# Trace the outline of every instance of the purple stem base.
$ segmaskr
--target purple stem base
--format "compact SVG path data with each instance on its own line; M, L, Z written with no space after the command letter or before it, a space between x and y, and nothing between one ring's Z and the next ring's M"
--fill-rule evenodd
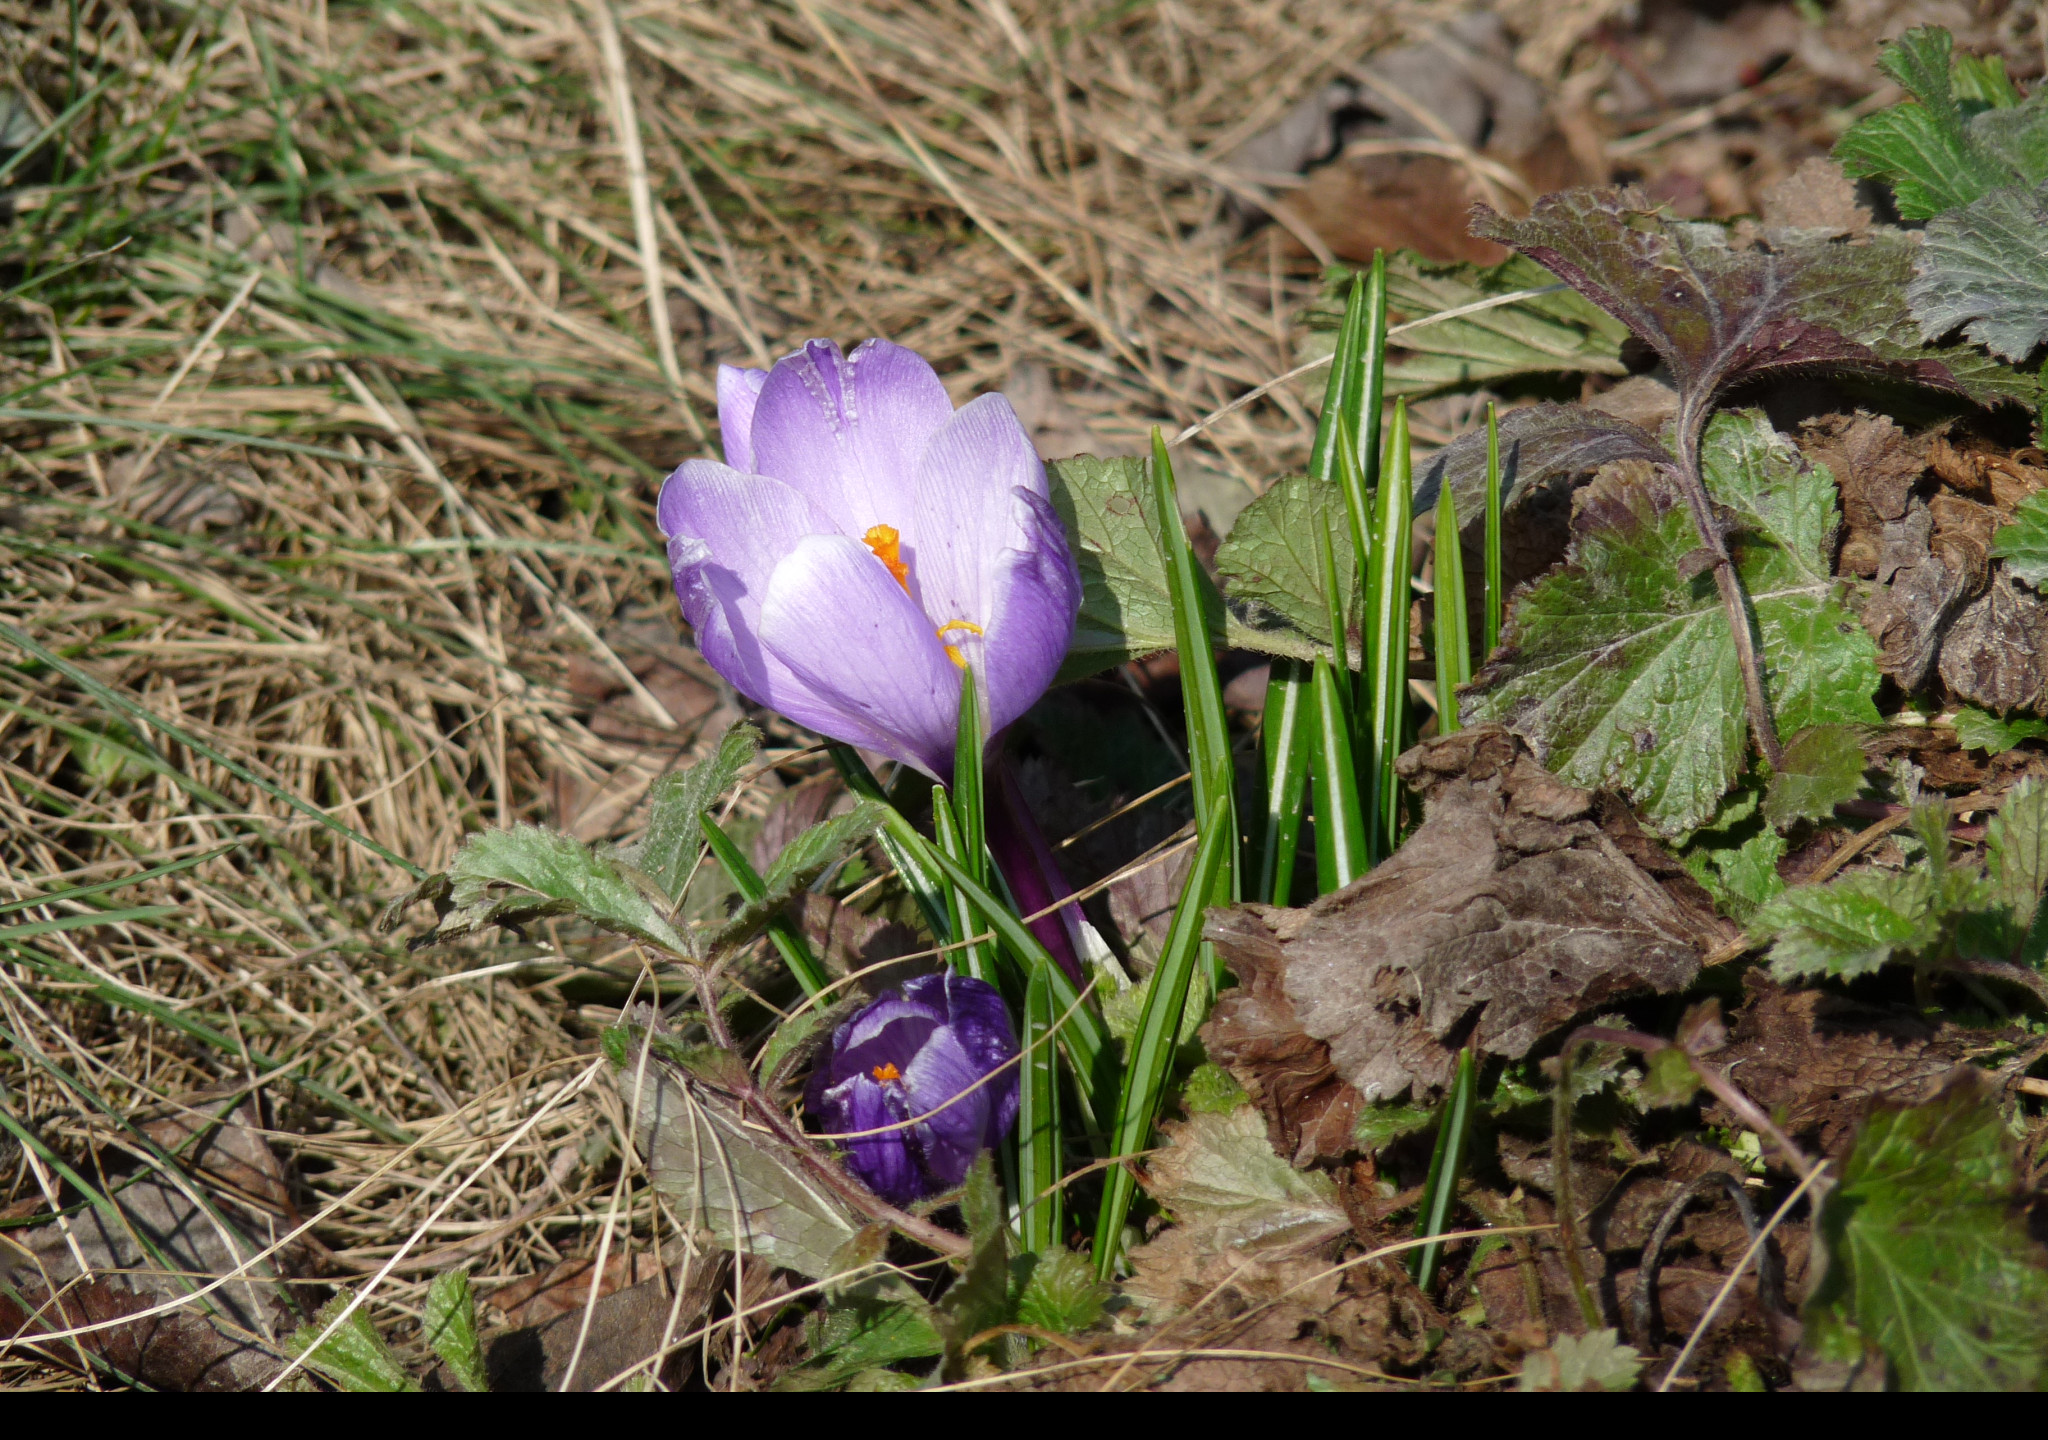
M1075 892L1061 872L1045 836L1032 815L1010 764L998 754L991 757L987 770L985 826L987 844L1022 914L1032 915L1074 897ZM1028 922L1035 936L1077 986L1084 983L1080 958L1082 916L1078 899L1072 903Z

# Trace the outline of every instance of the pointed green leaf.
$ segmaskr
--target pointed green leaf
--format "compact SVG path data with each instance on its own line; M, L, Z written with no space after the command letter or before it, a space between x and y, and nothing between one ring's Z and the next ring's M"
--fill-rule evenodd
M690 954L689 945L656 905L613 860L599 856L592 848L562 833L519 824L510 829L475 832L466 838L446 873L448 910L434 931L442 940L472 933L489 925L515 925L547 915L577 914L595 926L637 938L676 954Z
M2043 892L2048 889L2048 784L2036 776L2028 776L2012 788L1986 828L1987 872L1995 902L2009 907L2015 925L2023 929L2032 923Z
M1019 1261L1029 1269L1017 1299L1017 1322L1057 1334L1073 1335L1092 1327L1101 1319L1109 1291L1097 1278L1089 1261L1060 1245Z
M1327 650L1331 642L1331 605L1318 551L1324 537L1345 533L1345 501L1340 487L1304 474L1280 479L1244 509L1216 552L1216 567L1227 594L1249 624L1269 629L1287 627ZM1332 547L1342 615L1358 614L1357 569L1350 543ZM1343 664L1348 669L1358 658L1357 637L1347 634Z
M310 1368L345 1391L356 1393L396 1393L416 1391L420 1388L376 1330L365 1307L358 1306L341 1326L315 1349L307 1349L348 1305L352 1297L345 1291L333 1297L308 1324L300 1327L290 1338L286 1348Z
M1873 113L1848 130L1833 152L1851 178L1874 177L1891 183L1900 215L1907 219L1925 219L1972 200L1990 190L2013 182L2011 171L1974 141L1954 95L1951 74L1952 38L1944 28L1924 27L1908 31L1880 53L1879 68L1912 95L1914 100Z
M1659 473L1640 480L1609 471L1582 492L1567 566L1530 587L1515 609L1501 650L1476 679L1467 717L1502 722L1526 736L1551 769L1575 785L1627 789L1646 820L1668 835L1705 824L1745 763L1743 704L1734 642L1712 578L1692 564L1698 536L1677 488ZM1839 603L1829 560L1836 517L1834 484L1825 469L1804 469L1798 454L1757 412L1718 415L1708 429L1702 463L1709 492L1739 523L1729 543L1760 630L1771 701L1782 731L1833 723L1876 724L1877 648L1859 621Z
M1930 342L1961 326L1968 339L2017 364L2048 339L2048 186L2032 190L2016 187L1996 190L1930 221L1924 233L1925 253L1906 292L1922 337Z
M1203 1114L1167 1128L1169 1144L1148 1161L1148 1192L1178 1223L1198 1232L1205 1245L1253 1250L1309 1244L1343 1231L1349 1225L1330 1176L1315 1170L1299 1171L1274 1152L1259 1110L1247 1107L1224 1114Z
M1157 542L1156 505L1143 460L1078 457L1048 463L1051 499L1066 528L1083 581L1083 598L1060 681L1076 679L1139 657L1175 648L1174 608L1165 563ZM1315 653L1315 643L1285 626L1258 628L1226 615L1221 596L1204 574L1196 579L1203 596L1202 613L1209 632L1231 645L1304 659Z
M431 1284L422 1318L422 1332L428 1344L463 1390L474 1393L488 1392L489 1386L476 1325L474 1303L466 1269L454 1269L439 1273Z
M1928 948L1939 937L1941 917L1934 907L1932 886L1924 869L1902 873L1872 872L1841 877L1823 886L1790 888L1756 914L1749 927L1753 937L1775 937L1769 955L1773 976L1788 981L1816 974L1848 979L1877 969L1889 960Z
M1994 756L2014 748L2024 741L2048 736L2048 721L2032 717L2001 718L1967 705L1958 710L1953 724L1961 747Z
M680 902L681 892L703 844L698 818L715 804L759 750L760 734L751 724L739 723L726 730L713 754L689 768L664 775L651 787L649 820L643 840L620 851L620 858L646 874L672 901Z
M1859 1360L1867 1343L1883 1351L1902 1390L2035 1391L2048 1371L2048 1258L2029 1235L2015 1178L2006 1126L1982 1079L1967 1071L1932 1101L1918 1107L1878 1109L1859 1129L1836 1185L1822 1202L1815 1232L1827 1258L1804 1312L1807 1340L1829 1359Z
M1783 763L1772 776L1762 812L1772 826L1783 829L1800 820L1831 817L1836 806L1859 796L1868 762L1853 729L1845 725L1817 725L1800 732L1784 746Z
M889 808L877 802L862 800L846 813L812 826L786 845L763 878L760 895L748 898L708 942L713 948L722 949L737 945L757 934L821 874L860 844L874 837L884 823Z

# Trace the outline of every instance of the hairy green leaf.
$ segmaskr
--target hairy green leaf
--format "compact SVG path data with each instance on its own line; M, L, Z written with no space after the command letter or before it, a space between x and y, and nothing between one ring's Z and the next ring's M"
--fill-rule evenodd
M1182 1086L1180 1100L1183 1111L1189 1115L1210 1113L1228 1114L1248 1102L1247 1092L1229 1071L1213 1063L1202 1063L1191 1072Z
M1177 644L1171 591L1157 539L1152 488L1141 459L1079 456L1047 464L1052 503L1065 525L1084 586L1080 611L1059 680L1076 679L1144 655L1172 649ZM1199 578L1208 632L1226 644L1296 658L1310 658L1318 648L1312 640L1285 627L1257 628L1227 614L1220 592L1204 576Z
M802 1366L784 1373L774 1384L776 1390L807 1391L838 1389L914 1388L916 1381L910 1376L882 1369L892 1363L941 1355L944 1345L927 1304L901 1286L882 1288L871 1284L855 1286L811 1314L805 1327L812 1359ZM902 1384L874 1382L875 1375L895 1375Z
M2044 890L2048 890L2048 786L2038 776L2029 776L2014 786L1986 827L1987 875L1995 902L2008 908L2014 924L2023 930L2033 922Z
M1932 341L1960 326L1967 337L2008 361L2021 362L2048 338L2048 186L2032 190L2015 187L1996 190L1930 221L1924 233L1925 249L1906 292L1922 337Z
M1348 1224L1330 1178L1318 1171L1298 1171L1272 1151L1262 1116L1255 1108L1245 1107L1226 1114L1201 1114L1167 1128L1171 1143L1149 1161L1147 1190L1179 1223L1202 1231L1207 1243L1253 1249L1308 1241L1338 1233Z
M1098 1280L1091 1262L1061 1246L1054 1246L1043 1252L1018 1257L1013 1267L1023 1274L1016 1301L1017 1322L1059 1334L1075 1334L1091 1327L1100 1319L1110 1290Z
M1467 691L1470 718L1500 721L1526 736L1551 769L1575 785L1627 789L1647 822L1671 835L1705 824L1744 764L1744 718L1736 649L1711 576L1691 563L1698 542L1689 510L1662 471L1638 479L1611 469L1581 493L1567 566L1532 586L1518 602L1500 651ZM1710 493L1738 524L1729 546L1756 615L1772 704L1782 729L1878 721L1876 647L1861 624L1838 601L1828 558L1836 519L1834 486L1826 470L1803 470L1797 452L1756 412L1717 415L1707 431L1702 470Z
M1837 805L1856 798L1862 788L1867 761L1853 728L1843 725L1816 725L1797 734L1784 748L1783 763L1772 776L1762 810L1771 825L1783 830L1798 820L1830 817Z
M2048 721L2033 717L2019 717L2007 720L1972 707L1959 708L1953 725L1959 742L1965 749L1981 751L1991 756L2003 753L2028 740L2048 736Z
M1719 908L1737 920L1747 920L1755 911L1784 892L1785 886L1776 868L1786 851L1785 837L1776 830L1764 825L1735 845L1717 846L1710 844L1689 851L1683 860L1689 873L1709 892Z
M475 832L466 838L445 875L445 902L449 907L433 933L440 939L456 938L492 925L516 925L545 916L575 914L594 925L639 939L676 954L690 954L688 943L618 862L602 856L568 834L521 824L508 829ZM413 893L422 897L442 882L438 876Z
M1473 232L1535 258L1628 327L1663 359L1679 392L1681 431L1705 416L1727 388L1770 373L1819 367L1856 371L1959 393L1985 405L2008 399L2038 407L2040 381L1966 347L1925 346L1905 298L1918 242L1906 232L1876 229L1855 246L1795 237L1767 247L1734 248L1722 226L1674 220L1633 187L1562 192L1542 198L1526 219L1508 219L1480 207Z
M1431 1127L1436 1121L1435 1107L1414 1105L1398 1102L1361 1104L1353 1136L1360 1150L1369 1155L1376 1155L1396 1139Z
M760 931L823 872L873 836L887 823L888 807L881 802L861 800L852 810L811 827L786 845L763 878L764 888L759 898L744 902L708 942L713 949L724 949L744 942Z
M1678 1107L1689 1104L1699 1089L1699 1076L1690 1058L1683 1050L1673 1046L1653 1051L1647 1058L1643 1080L1637 1090L1638 1099L1645 1107L1656 1108Z
M1833 152L1849 176L1882 179L1892 186L1899 214L1907 220L1927 219L1978 199L1995 189L2048 176L2048 109L2038 96L2022 105L2000 69L1994 79L1985 65L1954 57L1952 36L1943 28L1923 27L1905 33L1881 52L1878 67L1914 98L1863 118L1842 137Z
M313 1343L349 1303L352 1297L345 1292L335 1295L308 1324L300 1327L289 1339L286 1349L323 1377L345 1391L356 1393L395 1393L416 1391L420 1388L376 1330L366 1307L358 1306L334 1333L312 1350Z
M995 1178L991 1153L983 1150L968 1173L960 1207L969 1227L972 1250L965 1271L957 1277L934 1308L934 1318L945 1341L949 1371L962 1363L968 1342L988 1329L1009 1323L1013 1315L1010 1268L1002 1190Z
M1900 1389L1955 1391L2034 1390L2048 1371L2048 1258L2030 1237L2018 1203L2007 1128L1982 1079L1966 1070L1934 1100L1914 1108L1880 1108L1861 1126L1835 1185L1822 1203L1814 1231L1827 1260L1804 1311L1808 1342L1830 1359L1855 1360L1872 1344L1886 1355Z
M2014 576L2037 589L2048 588L2048 491L2038 491L2027 496L2015 510L2013 521L1994 532L1992 554L2003 559Z
M1243 607L1250 624L1271 628L1269 613L1326 648L1332 643L1329 603L1321 567L1319 537L1345 534L1345 498L1340 486L1301 474L1281 479L1244 509L1216 552L1215 564L1229 598ZM1352 618L1358 614L1357 569L1352 545L1334 544L1331 554L1341 598L1339 613ZM1358 659L1358 637L1354 629L1345 636L1346 666Z
M698 826L701 815L715 804L759 750L761 734L751 725L743 722L728 728L712 755L687 769L659 777L650 791L651 806L645 835L640 842L620 850L619 858L647 875L673 901L678 901L704 840Z
M1790 888L1754 916L1749 929L1757 938L1776 937L1769 953L1773 975L1783 981L1819 974L1846 979L1875 970L1892 958L1926 949L1939 938L1942 918L1935 906L1932 882L1923 869L1903 873L1871 872L1839 878L1823 886Z
M1542 373L1626 374L1618 353L1625 327L1575 293L1561 290L1430 325L1393 337L1386 372L1386 394L1411 396L1477 384L1509 376ZM1555 282L1541 267L1518 255L1496 266L1435 263L1408 252L1396 252L1387 262L1388 306L1395 322L1414 320L1520 290L1540 288ZM1323 295L1303 316L1308 331L1299 357L1305 361L1331 352L1353 272L1335 267L1326 274Z
M679 1219L711 1230L721 1244L817 1279L830 1275L832 1258L860 1229L851 1211L798 1156L745 1114L737 1095L720 1080L720 1063L735 1063L718 1051L704 1056L701 1075L684 1066L673 1052L641 1055L635 1042L615 1067L614 1082L634 1119L636 1141L648 1165L655 1188L672 1197Z
M475 1393L488 1392L489 1386L476 1324L474 1302L466 1270L458 1268L441 1272L431 1284L422 1318L422 1334L462 1390Z
M1619 1342L1618 1332L1610 1327L1578 1336L1560 1335L1548 1349L1536 1351L1526 1357L1517 1389L1526 1392L1626 1391L1633 1387L1644 1362L1636 1348Z

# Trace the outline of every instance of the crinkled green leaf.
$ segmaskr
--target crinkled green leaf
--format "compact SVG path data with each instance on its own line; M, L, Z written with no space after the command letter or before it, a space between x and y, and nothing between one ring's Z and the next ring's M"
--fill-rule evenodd
M474 1303L466 1270L458 1268L441 1272L431 1283L421 1322L424 1338L463 1390L475 1393L488 1392L489 1385L476 1325Z
M1837 144L1834 154L1852 178L1879 178L1892 185L1899 214L1906 219L1925 219L1971 201L1996 188L2014 183L2013 167L1978 140L1955 95L1952 77L1953 37L1940 27L1922 27L1905 33L1880 53L1879 68L1915 98L1869 115L1850 129Z
M2019 1202L2006 1125L1981 1078L1966 1070L1930 1103L1910 1108L1880 1108L1863 1123L1817 1218L1816 1238L1825 1249L1825 1265L1804 1309L1807 1341L1829 1358L1856 1359L1872 1344L1886 1355L1899 1388L1907 1390L1978 1391L2038 1389L2048 1371L2048 1257L2029 1235Z
M1522 1392L1624 1391L1633 1388L1644 1362L1636 1348L1619 1342L1618 1332L1610 1327L1578 1336L1560 1335L1548 1349L1532 1352L1525 1359L1518 1387Z
M764 889L759 899L742 904L709 941L713 949L731 948L758 933L828 868L878 832L888 817L888 806L878 801L862 800L849 811L812 826L786 845L763 878Z
M1839 878L1825 885L1790 888L1754 916L1749 931L1758 938L1775 937L1769 955L1773 975L1784 981L1818 974L1848 979L1874 970L1895 957L1902 958L1932 946L1940 936L1942 916L1935 905L1932 881L1923 869L1901 873L1869 872Z
M1784 746L1783 763L1772 776L1762 810L1771 825L1783 830L1798 820L1830 817L1837 805L1855 799L1861 791L1868 762L1853 728L1843 725L1817 725L1800 732Z
M2004 559L2014 576L2037 589L2048 588L2048 491L2038 491L2027 496L2015 510L2013 521L1994 532L1992 554Z
M949 1369L959 1363L969 1341L988 1330L1011 1322L1013 1311L1006 1219L1001 1188L994 1176L992 1153L984 1150L976 1159L966 1179L960 1208L969 1230L972 1248L966 1268L953 1282L934 1308L935 1323L945 1340Z
M1722 846L1708 845L1689 850L1683 859L1689 873L1705 888L1723 911L1738 920L1747 920L1755 911L1784 892L1785 886L1776 867L1787 849L1783 834L1764 825L1738 843Z
M1995 902L2008 908L2014 924L2023 930L2033 922L2043 892L2048 889L2048 784L2031 775L2014 786L1986 827L1987 875Z
M1076 1334L1093 1326L1102 1316L1109 1289L1098 1280L1091 1262L1060 1245L1043 1252L1019 1257L1013 1267L1023 1275L1016 1302L1016 1322L1059 1334Z
M1182 1109L1188 1114L1212 1113L1226 1114L1249 1102L1247 1092L1229 1071L1213 1063L1204 1063L1193 1070L1183 1084L1180 1099Z
M761 735L752 725L742 722L727 729L714 753L694 766L662 776L652 787L649 819L643 840L618 852L620 859L644 872L670 899L678 901L703 842L698 819L716 803L758 751Z
M1925 346L1904 295L1918 247L1914 236L1894 230L1875 229L1854 244L1792 236L1775 245L1735 249L1721 225L1676 220L1654 207L1639 189L1621 188L1566 191L1540 200L1526 219L1507 219L1479 206L1473 232L1530 255L1622 322L1663 358L1680 395L1680 417L1704 417L1728 387L1787 369L1846 369L1955 392L1986 405L2008 400L2039 407L2040 380L1968 347Z
M1368 1155L1376 1155L1396 1139L1428 1128L1436 1122L1436 1108L1395 1102L1365 1104L1360 1106L1354 1134L1359 1149Z
M2048 736L2048 722L2035 717L2004 719L1973 707L1959 708L1954 721L1954 727L1959 743L1966 749L1980 751L1990 756L2001 754L2028 740Z
M308 1324L302 1326L290 1337L286 1348L310 1368L345 1391L356 1393L395 1393L416 1391L420 1388L376 1330L366 1307L358 1306L332 1335L309 1352L309 1348L353 1298L345 1292L335 1295Z
M1644 1075L1636 1093L1640 1103L1649 1108L1669 1108L1689 1104L1699 1089L1699 1077L1688 1055L1682 1050L1674 1046L1654 1051L1647 1058Z
M521 824L505 830L476 831L467 837L445 874L446 911L433 933L442 940L468 934L490 925L515 925L546 916L574 914L599 927L639 939L674 953L689 954L688 944L650 897L618 863L565 833Z
M794 1152L745 1115L737 1096L720 1082L719 1063L738 1064L722 1052L704 1056L703 1074L693 1073L666 1054L649 1054L643 1064L634 1044L614 1071L614 1083L634 1117L635 1137L657 1189L668 1195L680 1220L712 1230L721 1244L819 1279L832 1274L831 1261L860 1228L849 1209Z
M1339 485L1298 474L1278 481L1243 510L1216 552L1215 563L1226 593L1255 627L1270 614L1325 647L1332 645L1330 611L1320 561L1319 535L1334 537L1331 549L1344 615L1357 619L1358 609L1355 549L1346 538L1345 498ZM1359 642L1355 629L1345 637L1347 657L1356 657Z
M1630 422L1576 405L1546 403L1509 410L1498 419L1503 525L1513 527L1520 508L1549 488L1619 459L1671 464L1670 454L1657 438ZM1427 459L1416 487L1417 511L1434 506L1444 484L1452 488L1462 532L1484 523L1488 437L1482 429L1466 433Z
M2048 187L2031 190L2015 187L1996 190L1930 221L1924 233L1924 249L1906 293L1923 339L1935 340L1960 326L1968 338L2010 362L2021 362L2048 338Z
M1047 464L1051 500L1066 529L1083 582L1082 602L1059 680L1075 679L1176 645L1172 598L1155 535L1153 490L1141 459L1079 456ZM1312 658L1318 649L1311 639L1284 626L1256 627L1227 614L1221 595L1204 576L1199 577L1209 633L1227 644L1295 658Z
M1735 645L1711 576L1690 563L1698 542L1689 510L1662 472L1640 481L1610 470L1582 492L1567 565L1521 595L1498 653L1466 692L1469 717L1502 722L1528 738L1548 767L1575 785L1627 789L1644 818L1663 833L1677 835L1706 823L1745 763L1743 701ZM1833 723L1876 724L1877 648L1859 621L1838 602L1828 559L1836 520L1834 484L1825 469L1803 469L1798 454L1758 412L1715 416L1703 446L1702 467L1709 492L1737 521L1729 545L1758 622L1771 702L1782 731Z
M1618 353L1625 327L1569 289L1529 298L1392 337L1385 381L1388 397L1464 387L1510 376L1543 373L1626 374ZM1391 322L1412 321L1501 295L1551 285L1554 277L1519 255L1495 266L1433 263L1410 252L1396 252L1387 262L1388 305ZM1303 361L1330 353L1354 272L1337 267L1327 273L1322 297L1303 317L1308 332L1300 349Z
M871 1287L857 1286L813 1312L806 1325L812 1359L777 1378L773 1388L786 1391L849 1389L915 1388L915 1378L881 1368L903 1361L940 1355L944 1347L928 1306L914 1294L878 1293ZM874 1381L877 1375L895 1375L903 1384Z
M1337 1234L1349 1225L1329 1177L1317 1171L1298 1171L1273 1152L1262 1116L1255 1108L1245 1107L1226 1114L1201 1114L1165 1128L1171 1142L1148 1161L1146 1189L1182 1225L1203 1231L1209 1245L1252 1249L1301 1243Z

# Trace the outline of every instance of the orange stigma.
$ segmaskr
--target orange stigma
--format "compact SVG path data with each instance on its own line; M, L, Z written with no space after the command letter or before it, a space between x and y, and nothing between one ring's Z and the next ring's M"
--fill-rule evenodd
M900 1072L893 1062L874 1067L871 1071L871 1075L874 1080L885 1083L896 1081L900 1079Z
M962 620L952 620L937 628L936 634L941 640L948 656L957 668L966 669L967 663L959 648L953 644L944 642L947 632L953 630L962 630L970 632L977 637L984 634L983 628L973 623Z
M884 565L908 595L910 568L900 557L900 533L895 527L879 523L867 530L862 541Z

